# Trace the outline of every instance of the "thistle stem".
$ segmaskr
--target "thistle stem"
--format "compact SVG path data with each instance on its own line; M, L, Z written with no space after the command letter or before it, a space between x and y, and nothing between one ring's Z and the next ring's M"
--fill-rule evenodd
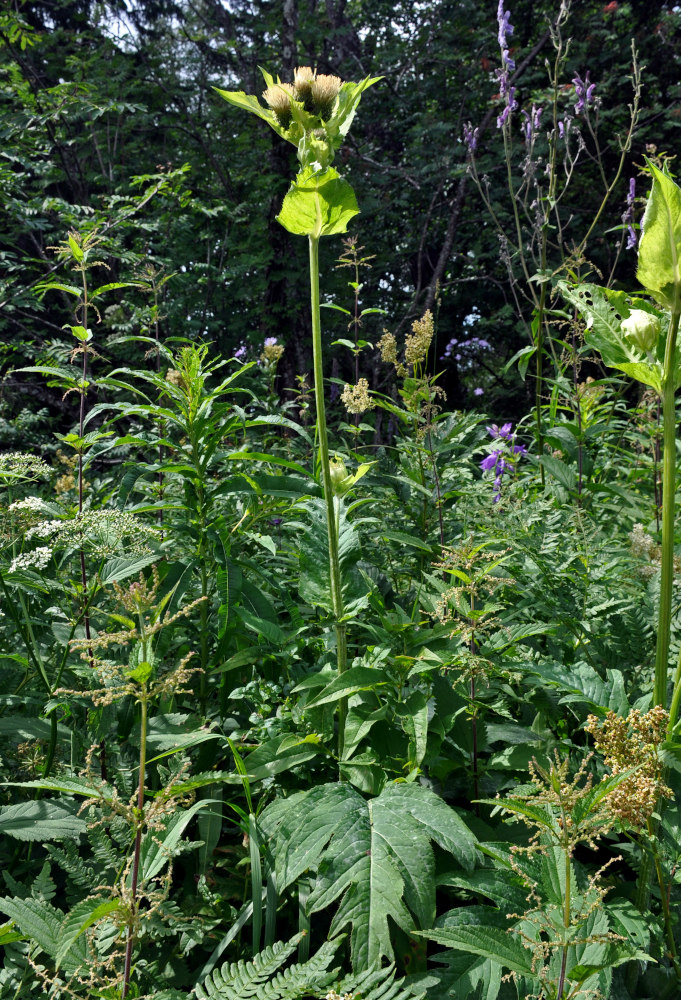
M347 666L346 628L342 621L344 612L339 555L339 539L330 469L329 450L325 411L319 287L319 237L310 235L309 241L310 284L313 350L314 385L321 472L326 513L332 607L336 637L336 649L338 673L343 673ZM347 714L347 699L342 698L339 705L338 757L342 761L345 721Z
M680 314L674 311L671 318L665 350L664 371L662 386L663 444L662 523L662 545L660 595L653 699L655 704L666 708L669 656L674 560L675 477L676 424L675 401L675 363L676 345Z

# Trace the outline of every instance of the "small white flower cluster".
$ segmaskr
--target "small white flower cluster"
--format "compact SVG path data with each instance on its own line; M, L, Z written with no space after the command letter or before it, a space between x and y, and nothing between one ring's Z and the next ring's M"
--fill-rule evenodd
M15 557L12 561L9 568L10 574L20 570L24 570L32 568L40 570L44 569L47 565L52 555L52 550L46 546L40 546L29 552L23 553Z
M42 500L38 497L32 496L27 497L9 504L8 510L10 513L33 512L42 511L44 505Z
M107 556L119 552L124 539L129 539L128 547L132 552L141 553L148 551L146 540L157 533L153 527L140 523L133 514L123 511L90 511L86 510L72 518L41 521L26 532L25 538L28 542L34 538L49 540L53 546L69 547L85 545L95 556Z
M50 468L41 458L27 453L17 452L0 453L0 481L11 482L19 480L32 480L49 477Z
M641 523L635 523L632 530L629 534L632 554L639 557L644 556L651 556L651 551L655 545L653 538L645 532L644 527Z

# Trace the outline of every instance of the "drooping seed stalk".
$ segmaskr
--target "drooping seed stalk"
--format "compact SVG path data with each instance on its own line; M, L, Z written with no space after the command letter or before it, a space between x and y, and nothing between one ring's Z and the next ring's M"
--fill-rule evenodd
M675 355L680 313L672 313L666 344L662 390L663 439L662 525L662 541L660 595L653 698L654 704L666 708L671 620L674 554L675 486L676 417L675 408Z
M319 284L319 237L309 235L309 257L315 399L320 460L327 525L331 595L336 641L337 667L340 675L347 667L346 627L342 620L344 613L339 555L339 538L331 478L329 448L325 413ZM342 760L345 722L347 712L347 699L341 699L339 709L338 758Z

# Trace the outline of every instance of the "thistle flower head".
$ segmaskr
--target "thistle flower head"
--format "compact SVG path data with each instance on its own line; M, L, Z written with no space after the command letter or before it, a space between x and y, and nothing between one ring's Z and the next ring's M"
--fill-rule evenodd
M331 75L319 75L314 78L311 87L311 99L315 112L324 120L328 119L331 115L336 98L339 93L342 81L339 77Z
M262 95L264 100L273 111L278 121L282 127L287 128L291 121L292 115L291 104L291 100L295 98L294 87L288 83L279 83L274 86L266 88Z
M347 469L342 459L336 456L329 460L329 471L332 488L334 496L343 496L347 491L351 484Z
M313 70L308 66L302 66L294 69L294 81L293 86L296 100L305 103L309 102L312 92L312 86L315 76Z

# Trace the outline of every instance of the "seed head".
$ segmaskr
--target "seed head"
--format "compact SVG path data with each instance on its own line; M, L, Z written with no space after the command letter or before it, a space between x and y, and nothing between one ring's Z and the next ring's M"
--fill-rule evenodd
M366 378L360 378L358 382L355 386L348 384L345 385L341 397L347 411L351 414L361 414L368 410L373 409L375 405L369 394L369 385Z
M291 100L295 98L294 89L292 85L288 83L280 83L272 87L268 87L262 94L264 100L273 111L279 123L282 127L287 128L291 120Z
M412 334L405 337L405 360L408 365L414 366L423 362L427 355L434 333L434 326L432 313L429 309L420 320L416 320L412 325Z

